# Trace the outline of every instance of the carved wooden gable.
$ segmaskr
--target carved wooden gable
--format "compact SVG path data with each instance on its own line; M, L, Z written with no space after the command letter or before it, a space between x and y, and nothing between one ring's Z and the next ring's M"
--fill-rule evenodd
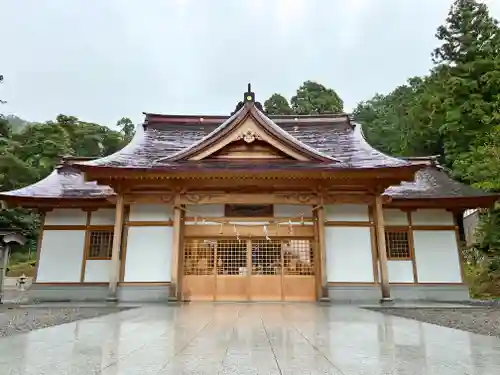
M261 160L270 159L294 160L307 161L311 159L299 151L287 145L275 136L266 131L253 117L249 116L224 137L195 155L191 156L190 160L206 160L215 159L220 160L257 159Z

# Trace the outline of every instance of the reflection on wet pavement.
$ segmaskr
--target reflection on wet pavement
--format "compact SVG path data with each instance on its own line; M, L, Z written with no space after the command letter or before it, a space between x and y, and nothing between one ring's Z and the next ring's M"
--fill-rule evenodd
M371 374L427 374L475 374L479 375L500 374L500 339L446 328L369 311L350 306L320 306L312 304L220 304L200 303L180 306L149 306L83 321L79 321L0 339L0 374L24 375L29 374L71 375L86 374L118 375L127 374L264 374Z

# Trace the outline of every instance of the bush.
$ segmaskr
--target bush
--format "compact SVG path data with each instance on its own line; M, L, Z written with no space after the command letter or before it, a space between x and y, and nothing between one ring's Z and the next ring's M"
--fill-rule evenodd
M13 265L11 265L8 269L6 273L6 276L11 277L18 277L24 274L28 277L34 277L34 275L36 268L30 264L33 262L26 262L24 263L20 263Z
M10 255L10 264L13 265L20 263L24 263L29 261L29 254L27 253L15 252Z

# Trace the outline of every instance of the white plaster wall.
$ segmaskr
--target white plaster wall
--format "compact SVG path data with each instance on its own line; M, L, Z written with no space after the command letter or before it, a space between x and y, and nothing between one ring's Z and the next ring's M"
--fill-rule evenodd
M45 225L86 225L87 217L87 212L80 209L54 209L54 210L47 212L45 218Z
M325 227L326 256L327 282L373 282L374 280L371 244L371 236L369 227Z
M402 260L389 260L388 263L389 282L396 283L414 283L413 270L413 266L412 261Z
M368 205L350 204L340 204L336 205L325 205L325 216L327 221L361 221L365 222L369 221L369 216Z
M87 260L85 267L84 282L108 282L110 277L110 266L111 260Z
M85 230L44 230L43 235L37 275L37 282L80 282L82 264L85 238Z
M173 227L164 226L158 227L129 227L128 231L124 281L127 282L167 282L171 280L171 266L172 250L173 237L172 239Z
M225 204L203 204L201 205L187 205L186 207L187 213L186 211L186 216L191 217L198 216L200 219L204 217L224 217L225 213Z
M164 204L131 204L130 210L129 221L167 221L172 219L172 206Z
M449 230L414 230L413 232L418 281L421 283L460 283L462 282L457 244L455 231Z
M403 211L396 209L384 209L383 212L384 220L384 224L387 226L403 226L408 225L408 220L407 213Z
M91 217L90 224L93 225L114 225L115 219L115 209L111 208L109 209L99 209L95 211L91 212Z
M313 216L312 207L311 205L287 205L276 204L274 207L274 217L299 217L303 215L304 218L310 218Z
M443 209L419 209L419 210L411 212L413 225L424 225L429 226L436 225L434 226L447 225L454 225L454 219L452 213Z

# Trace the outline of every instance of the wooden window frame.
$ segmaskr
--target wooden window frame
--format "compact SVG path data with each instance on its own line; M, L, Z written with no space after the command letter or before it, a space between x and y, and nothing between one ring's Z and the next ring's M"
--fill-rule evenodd
M411 228L403 228L399 227L397 228L385 227L386 251L387 256L387 260L392 261L409 261L413 260L412 251L411 237L410 232ZM396 257L392 255L391 250L391 242L389 239L389 233L402 233L406 235L407 249L407 256L403 257Z
M87 254L86 259L89 260L110 260L112 256L112 246L114 233L113 229L88 229L88 239L86 253ZM96 233L107 233L107 247L109 248L103 250L102 247L99 251L98 256L93 256L92 254L93 240L92 236ZM99 246L103 246L102 242Z
M274 217L274 205L270 204L263 204L265 205L257 204L225 204L224 209L226 217Z

